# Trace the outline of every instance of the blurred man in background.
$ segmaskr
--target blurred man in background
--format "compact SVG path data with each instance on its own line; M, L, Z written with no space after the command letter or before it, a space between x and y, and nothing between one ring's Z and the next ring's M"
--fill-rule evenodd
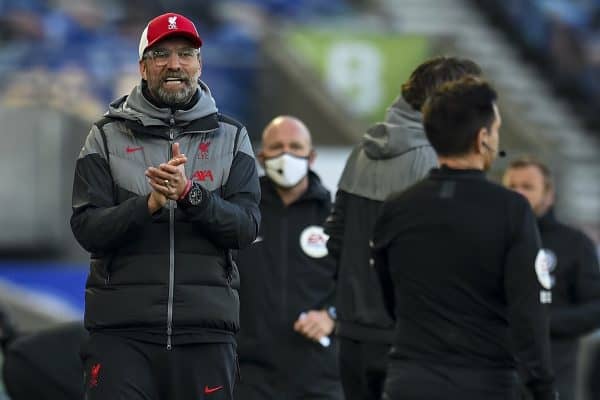
M260 192L254 157L246 130L241 124L218 113L209 89L199 78L202 70L200 51L202 41L193 22L180 14L166 13L151 20L141 35L139 46L139 68L142 80L129 94L113 102L103 119L94 124L77 161L73 190L71 226L76 239L91 255L91 269L86 285L85 325L91 334L82 351L87 399L199 399L209 396L231 400L236 372L235 335L239 327L238 275L230 250L246 247L256 238L260 218L258 207Z
M4 383L11 400L51 399L56 400L82 400L84 395L84 387L82 383L83 369L81 364L80 349L89 336L80 321L62 324L30 334L23 334L13 341L6 349L3 371Z
M548 276L540 267L539 239L534 216L525 198L486 180L485 173L498 155L500 118L494 89L486 82L470 77L443 86L428 99L423 112L427 137L437 153L441 167L431 171L427 178L385 201L375 227L373 251L376 268L380 274L387 309L395 316L396 326L383 399L424 400L460 399L465 400L516 400L519 395L517 360L523 364L525 381L537 400L554 400L549 342L548 319L545 304L548 293Z
M342 389L340 384L335 341L331 342L334 325L335 312L332 307L335 289L335 262L328 255L325 235L321 226L331 209L331 194L323 187L318 176L309 169L315 158L309 129L300 120L286 115L272 120L263 131L262 150L257 156L266 173L261 179L261 200L260 207L262 219L259 235L254 244L239 253L241 313L241 328L238 335L241 381L236 387L235 400L325 399L334 400L342 399Z
M0 349L4 350L7 345L15 338L16 334L16 328L12 319L7 310L5 310L0 304Z
M546 267L552 275L552 301L550 307L550 327L552 358L556 379L556 386L559 391L561 400L571 400L575 398L578 344L580 337L600 328L600 269L594 243L582 232L559 222L555 217L553 208L555 196L554 187L551 171L544 163L532 157L522 157L511 162L503 177L503 185L521 194L528 200L535 214L547 263Z
M600 399L600 348L596 346L591 356L589 367L585 381L587 382L583 389L588 397L587 399Z
M438 57L425 62L418 67L402 87L402 93L388 109L385 121L371 127L349 157L340 180L334 208L325 225L326 233L330 236L327 247L337 262L336 306L338 314L336 333L339 337L339 353L341 377L347 400L380 400L384 380L389 347L392 342L394 322L384 308L381 290L376 274L369 262L370 256L369 242L372 237L372 229L382 203L389 194L403 190L425 176L429 170L437 165L437 158L423 131L421 108L428 96L442 83L460 78L466 75L480 75L480 69L473 61L449 57Z

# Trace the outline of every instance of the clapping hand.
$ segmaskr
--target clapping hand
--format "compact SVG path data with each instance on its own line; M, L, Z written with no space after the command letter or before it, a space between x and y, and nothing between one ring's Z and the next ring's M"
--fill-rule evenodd
M167 163L163 163L156 167L150 167L144 172L150 185L153 189L148 201L148 207L152 213L163 207L168 199L174 200L178 200L186 189L188 181L186 176L184 167L187 160L186 156L180 152L179 142L172 145L172 152L173 156Z

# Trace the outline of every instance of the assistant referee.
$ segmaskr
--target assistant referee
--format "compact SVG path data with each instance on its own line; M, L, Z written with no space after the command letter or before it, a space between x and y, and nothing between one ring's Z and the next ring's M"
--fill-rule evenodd
M487 180L485 174L498 154L500 118L494 89L487 82L474 78L468 78L441 86L424 107L424 124L427 136L438 155L441 168L432 170L426 178L400 194L394 195L385 202L374 232L374 258L383 283L386 305L396 318L395 336L383 399L427 399L496 400L519 399L517 359L527 371L526 382L538 400L555 399L549 351L548 317L545 304L550 298L547 291L549 277L538 254L540 243L535 218L525 198Z

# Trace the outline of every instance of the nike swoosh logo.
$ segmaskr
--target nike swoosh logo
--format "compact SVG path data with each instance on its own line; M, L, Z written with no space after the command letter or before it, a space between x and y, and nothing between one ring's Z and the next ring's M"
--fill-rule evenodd
M132 153L138 151L143 150L143 146L137 147L128 147L130 146L126 147L126 152L128 153Z
M205 394L210 394L215 392L223 388L222 384L221 386L212 387L212 388L205 386L204 391Z

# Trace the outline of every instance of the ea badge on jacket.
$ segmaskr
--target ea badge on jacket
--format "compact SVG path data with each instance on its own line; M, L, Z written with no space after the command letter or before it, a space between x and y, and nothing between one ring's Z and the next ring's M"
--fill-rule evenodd
M325 257L328 253L326 245L329 236L324 233L323 227L314 225L312 225L305 228L300 235L300 246L307 255L314 258L320 258Z

